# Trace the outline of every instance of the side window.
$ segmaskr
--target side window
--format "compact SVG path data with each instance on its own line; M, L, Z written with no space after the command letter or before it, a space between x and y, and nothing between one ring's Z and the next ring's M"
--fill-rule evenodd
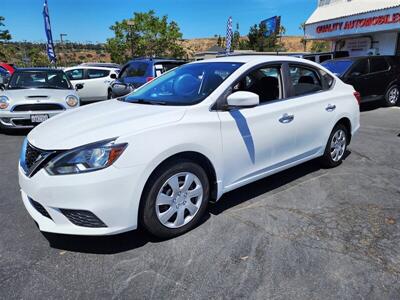
M108 76L110 72L109 70L95 69L87 69L88 79L93 79L106 77Z
M319 75L317 71L313 69L301 66L289 65L290 73L290 78L294 91L294 96L299 96L314 93L323 90L322 82Z
M331 88L334 83L334 78L326 72L322 70L320 70L321 75L323 79L324 82L325 80L326 87L325 85L326 89L327 89Z
M280 67L274 67L263 67L255 70L251 72L241 79L233 88L233 92L240 91L245 91L252 92L259 95L260 100L260 104L275 100L282 98L282 88L281 71Z
M371 57L370 59L369 57L370 63L370 72L372 73L386 71L389 69L389 65L384 57Z
M350 74L359 75L363 75L368 74L368 61L367 59L363 59L354 65L354 66L350 73Z
M67 76L70 80L80 80L84 79L84 70L82 69L75 69L73 70L72 70L65 72Z
M181 63L175 63L165 62L163 63L159 63L154 65L155 71L155 73L156 77L157 77L170 70L181 65Z

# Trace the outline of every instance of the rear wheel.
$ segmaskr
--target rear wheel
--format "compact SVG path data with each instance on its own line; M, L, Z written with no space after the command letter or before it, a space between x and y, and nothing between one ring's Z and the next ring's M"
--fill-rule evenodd
M209 183L207 175L203 168L197 164L187 160L177 160L162 167L153 174L148 183L142 201L141 218L141 222L148 231L154 235L161 238L169 238L183 234L193 228L198 224L206 209L209 198Z
M321 163L324 167L331 168L335 167L341 164L343 160L347 147L349 139L348 132L347 128L341 124L337 124L332 131L325 149L324 155L320 158Z
M108 101L109 100L113 98L112 91L113 90L108 90L107 97Z
M394 106L399 103L400 91L399 87L397 85L393 85L388 89L384 98L384 102L385 106L391 107L389 106Z

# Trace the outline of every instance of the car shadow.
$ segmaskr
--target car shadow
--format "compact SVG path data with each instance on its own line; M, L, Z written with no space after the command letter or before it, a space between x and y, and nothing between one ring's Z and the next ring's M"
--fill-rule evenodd
M139 229L115 235L105 236L88 236L66 235L42 232L43 236L48 240L50 247L57 249L74 252L97 254L115 254L132 250L142 247L148 243L159 243L165 241L165 239L159 239L151 235L143 229ZM237 189L226 194L217 202L209 205L208 211L197 226L201 226L204 223L213 215L218 215L229 209L241 204L263 194L273 191L302 177L321 170L321 166L317 160L313 160L260 180ZM345 152L344 161L351 153L349 150Z
M363 112L375 110L383 107L381 101L376 101L372 102L362 103L360 105L360 111Z
M245 186L232 191L223 195L219 201L210 205L209 212L214 215L218 215L222 213L226 210L230 209L252 199L264 194L278 189L302 177L323 169L317 159L316 159L278 173L249 184ZM348 149L343 157L343 161L347 159L352 152Z
M138 229L119 234L107 236L89 236L67 235L41 232L48 242L51 248L73 252L96 254L115 254L132 250L139 248L149 243L160 243L169 239L161 239L153 236L145 230L141 228ZM200 226L210 218L210 214L206 213L197 226Z
M12 129L0 128L0 134L3 134L9 136L27 136L31 130L32 129Z

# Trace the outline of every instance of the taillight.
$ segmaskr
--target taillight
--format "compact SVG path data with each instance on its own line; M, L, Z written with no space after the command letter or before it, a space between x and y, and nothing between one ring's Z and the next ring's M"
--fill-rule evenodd
M359 105L360 105L361 101L361 94L359 92L355 91L354 93L354 97L355 97Z
M153 80L155 78L153 77L147 77L146 80L146 82L149 82Z

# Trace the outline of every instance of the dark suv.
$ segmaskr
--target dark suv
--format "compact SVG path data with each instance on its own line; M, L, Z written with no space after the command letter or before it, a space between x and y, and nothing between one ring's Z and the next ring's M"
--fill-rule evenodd
M369 56L367 57L350 57L325 61L322 65L340 77L344 82L353 86L361 95L361 102L367 102L379 100L382 100L385 106L394 106L399 102L400 90L400 61L398 57L392 56Z
M159 76L165 72L170 70L181 65L185 64L186 62L182 60L167 59L151 58L141 58L130 61L122 67L118 77L111 85L112 89L112 94L113 98L123 96L129 93L135 89L141 86L147 82Z

